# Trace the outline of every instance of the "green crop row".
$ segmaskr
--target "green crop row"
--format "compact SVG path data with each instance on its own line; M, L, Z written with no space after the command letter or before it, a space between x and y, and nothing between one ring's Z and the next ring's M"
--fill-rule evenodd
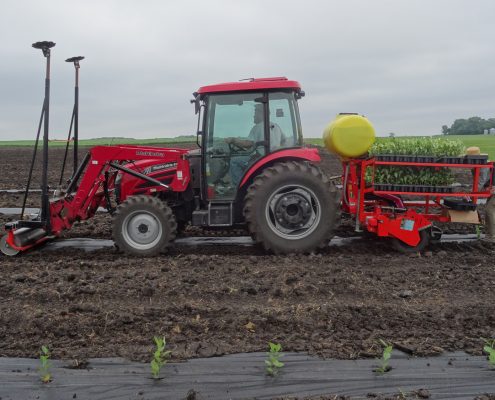
M383 183L405 185L418 185L441 186L447 186L453 184L455 179L451 169L441 168L436 169L432 167L406 167L384 166L378 166L376 169L374 183ZM369 167L366 173L366 181L370 184L372 171Z
M379 155L400 155L433 156L437 157L448 156L460 156L464 154L465 150L464 144L459 140L450 140L426 137L417 137L419 138L396 139L392 139L385 141L376 141L368 153L372 156Z
M464 144L459 140L450 140L434 138L421 137L398 140L394 139L384 141L376 141L368 153L372 156L381 155L408 155L437 157L450 156L459 156L463 155L465 151ZM451 169L445 168L421 167L412 167L378 166L375 171L374 183L382 183L406 185L417 185L446 186L451 185L454 181L454 176ZM367 170L367 181L371 183L371 170Z

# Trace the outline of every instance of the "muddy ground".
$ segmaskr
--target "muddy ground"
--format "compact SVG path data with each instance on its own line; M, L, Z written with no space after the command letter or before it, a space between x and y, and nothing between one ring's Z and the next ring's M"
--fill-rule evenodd
M49 345L54 357L80 361L92 357L123 356L133 360L149 360L153 335L165 335L174 360L242 352L265 351L268 341L280 342L286 351L305 351L325 357L350 358L377 356L379 352L378 338L392 342L400 349L415 355L437 354L447 350L462 350L481 355L482 337L492 337L495 329L495 247L481 243L435 245L422 254L404 255L393 252L387 242L374 239L359 239L350 246L328 248L317 254L285 257L269 255L255 247L174 247L168 255L152 258L127 257L110 249L88 253L75 249L56 252L34 251L15 258L0 257L0 356L18 356L37 357L40 345ZM29 149L4 149L0 149L0 188L20 188L26 171L23 164L29 157ZM82 223L65 236L110 238L110 216L101 213L96 220ZM338 161L327 155L324 167L329 175L340 174ZM353 235L352 221L346 220L337 233L342 236ZM18 206L18 199L0 197L0 207ZM63 150L51 149L54 159L61 160ZM0 224L13 218L0 215ZM57 174L51 173L51 181L56 181ZM199 233L192 230L185 234Z

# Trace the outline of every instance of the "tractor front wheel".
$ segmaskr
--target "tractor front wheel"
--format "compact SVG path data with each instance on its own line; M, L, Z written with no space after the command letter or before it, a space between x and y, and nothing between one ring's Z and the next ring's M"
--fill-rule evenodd
M157 255L165 250L168 245L175 239L177 230L177 225L174 214L169 206L163 201L155 197L143 195L129 197L117 207L113 217L113 238L118 249L130 254L145 256Z
M339 212L339 204L340 198L334 185L321 171L317 166L304 162L289 161L276 164L266 169L256 177L247 192L245 200L244 215L250 232L255 241L263 245L265 249L277 254L300 253L306 253L327 245L332 237Z

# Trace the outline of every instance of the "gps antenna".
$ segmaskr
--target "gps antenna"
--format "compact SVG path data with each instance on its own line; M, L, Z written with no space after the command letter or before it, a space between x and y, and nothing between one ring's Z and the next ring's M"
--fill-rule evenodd
M50 41L42 41L31 44L33 48L42 50L43 55L46 59L45 90L45 95L41 113L32 161L22 207L21 216L21 220L23 219L27 197L29 192L29 188L31 181L41 129L42 122L44 123L43 142L43 151L42 180L41 186L42 194L41 215L40 217L41 221L45 227L47 232L51 231L49 214L48 179L48 153L49 131L49 113L50 91L50 64L51 50L56 44Z

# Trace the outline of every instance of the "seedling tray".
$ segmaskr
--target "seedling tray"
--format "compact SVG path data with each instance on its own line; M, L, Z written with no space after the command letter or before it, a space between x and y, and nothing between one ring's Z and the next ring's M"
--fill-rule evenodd
M383 191L400 192L423 193L452 193L455 187L449 186L440 186L418 185L402 185L382 183L378 183L374 185L375 191Z
M467 164L473 164L482 165L487 163L488 161L488 155L466 155L464 158L464 163Z
M464 164L465 162L465 158L463 157L455 157L445 156L438 159L439 164L440 163L449 164Z
M400 162L411 162L428 163L432 163L436 162L436 158L433 156L410 155L409 155L376 155L375 158L377 161Z

